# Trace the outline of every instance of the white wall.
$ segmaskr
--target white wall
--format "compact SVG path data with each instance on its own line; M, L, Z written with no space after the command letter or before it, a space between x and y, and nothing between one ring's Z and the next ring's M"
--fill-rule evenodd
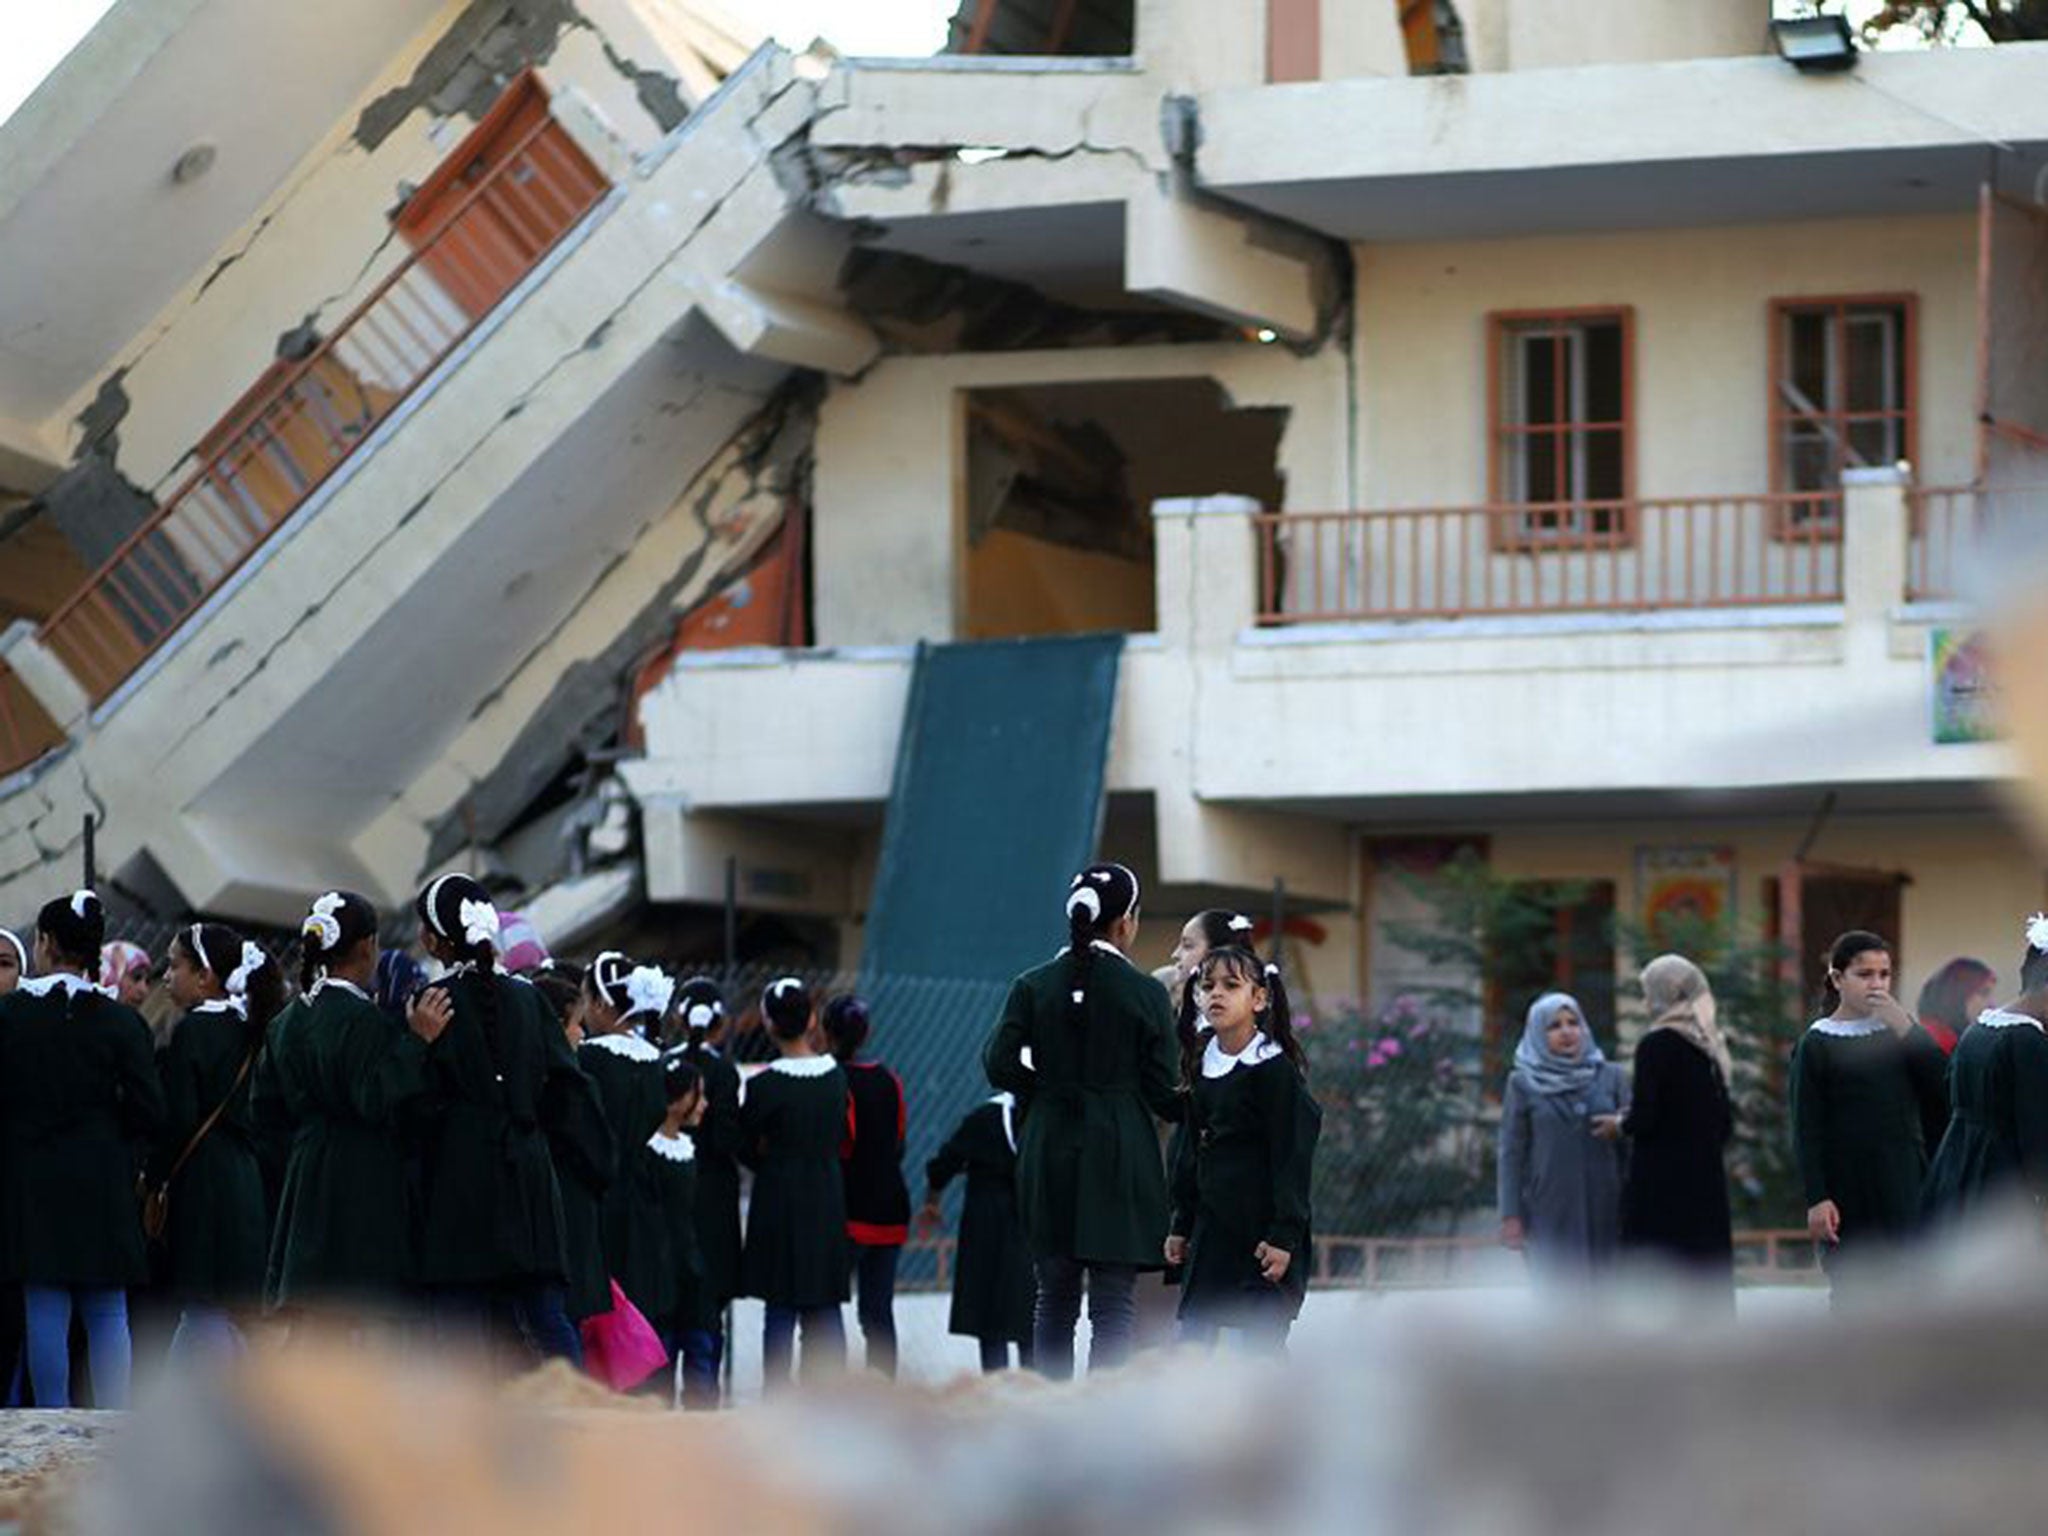
M1488 500L1488 313L1498 310L1633 306L1636 490L1645 498L1767 491L1770 306L1772 299L1906 293L1918 296L1919 472L1923 484L1957 484L1970 479L1974 453L1976 295L1974 220L1964 216L1931 217L1447 243L1383 244L1356 248L1363 507L1471 505Z

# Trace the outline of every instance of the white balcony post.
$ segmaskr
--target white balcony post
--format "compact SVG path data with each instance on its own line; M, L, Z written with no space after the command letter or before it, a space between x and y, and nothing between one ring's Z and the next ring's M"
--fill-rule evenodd
M0 634L0 656L60 728L70 735L91 711L91 698L63 661L41 641L35 625L27 620L17 620Z
M1157 631L1168 645L1203 650L1228 650L1240 633L1256 623L1258 570L1253 518L1261 509L1256 499L1240 496L1166 499L1153 503Z
M1908 496L1909 474L1902 466L1843 471L1843 592L1845 621L1852 634L1865 629L1878 636L1880 647L1887 618L1904 602L1908 578L1910 518Z

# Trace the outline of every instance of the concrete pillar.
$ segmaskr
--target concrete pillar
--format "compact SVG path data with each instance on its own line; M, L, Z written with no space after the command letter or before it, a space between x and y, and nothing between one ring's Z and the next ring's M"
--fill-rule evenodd
M1153 504L1157 630L1166 646L1227 652L1239 634L1257 621L1257 570L1254 517L1262 508L1255 499L1239 496L1164 499Z
M19 619L0 634L0 656L52 718L68 734L73 734L86 718L91 708L90 696L61 659L41 641L34 623Z
M1908 498L1909 472L1899 467L1844 470L1842 552L1845 637L1850 665L1883 666L1889 657L1890 617L1904 601L1908 577L1910 515Z

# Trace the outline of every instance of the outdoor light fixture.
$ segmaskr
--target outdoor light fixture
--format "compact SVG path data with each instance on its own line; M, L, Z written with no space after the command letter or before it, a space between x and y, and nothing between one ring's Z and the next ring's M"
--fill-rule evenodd
M1848 21L1839 14L1772 20L1770 26L1780 56L1801 73L1833 73L1853 68L1858 59Z

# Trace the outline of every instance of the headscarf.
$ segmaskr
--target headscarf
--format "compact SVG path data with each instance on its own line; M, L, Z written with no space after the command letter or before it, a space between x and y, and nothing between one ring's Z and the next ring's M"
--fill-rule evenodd
M140 946L128 941L115 940L103 944L100 953L99 985L110 991L117 991L121 983L138 964L147 969L151 964L151 956Z
M403 1022L413 996L426 981L425 969L407 950L389 947L380 952L374 975L373 990L374 1000L387 1014Z
M1524 1030L1514 1054L1513 1069L1533 1091L1542 1096L1586 1097L1606 1060L1593 1037L1583 1008L1572 995L1553 991L1537 998L1528 1009ZM1582 1048L1577 1056L1562 1056L1548 1047L1547 1032L1559 1013L1568 1008L1578 1016L1582 1025Z
M1670 1028L1706 1055L1718 1066L1726 1083L1732 1076L1731 1056L1717 1024L1715 1001L1706 975L1692 961L1672 953L1654 958L1641 972L1641 983L1652 1020L1651 1029Z
M501 915L501 929L499 938L500 962L505 969L516 973L532 969L546 962L550 956L545 944L531 920L522 913L514 911L503 911Z

